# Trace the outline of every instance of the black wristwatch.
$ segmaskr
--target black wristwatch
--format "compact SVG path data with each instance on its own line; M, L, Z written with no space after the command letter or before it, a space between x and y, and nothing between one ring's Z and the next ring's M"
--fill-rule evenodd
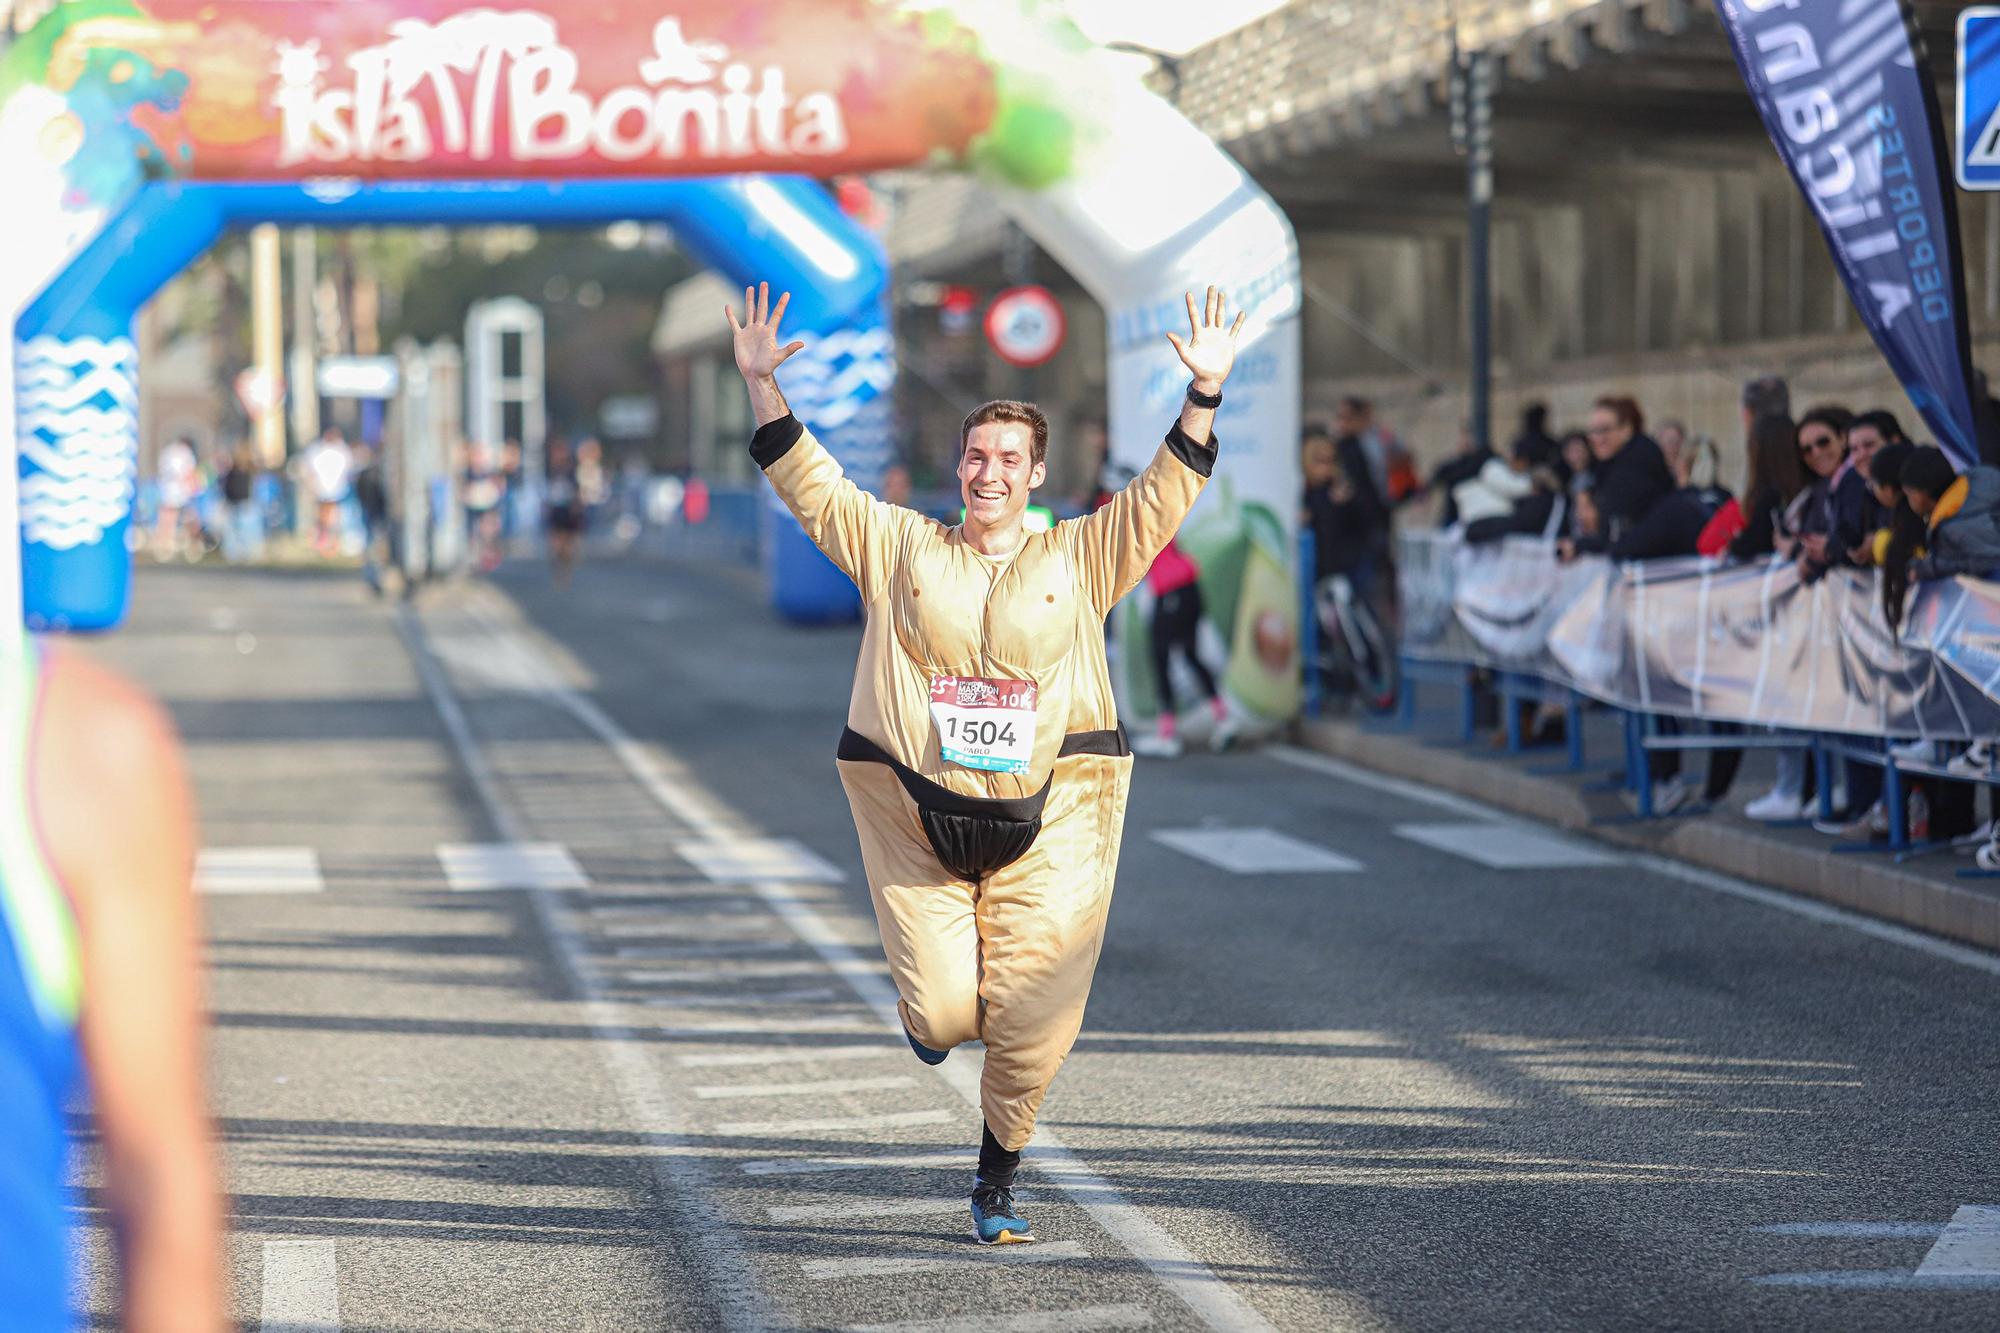
M1203 394L1195 388L1194 384L1191 380L1186 392L1187 401L1198 407L1209 410L1214 410L1220 407L1223 400L1220 392L1213 394Z

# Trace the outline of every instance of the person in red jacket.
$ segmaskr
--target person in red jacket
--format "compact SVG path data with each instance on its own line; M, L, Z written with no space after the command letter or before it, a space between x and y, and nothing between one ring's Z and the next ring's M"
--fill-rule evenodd
M1151 653L1160 708L1155 735L1134 738L1131 745L1136 753L1156 757L1178 757L1182 748L1178 732L1178 704L1172 682L1171 657L1178 649L1205 694L1214 717L1213 746L1224 749L1235 734L1227 707L1219 692L1215 677L1199 656L1196 637L1203 610L1198 565L1171 540L1161 552L1147 573L1147 586L1156 599L1150 626Z

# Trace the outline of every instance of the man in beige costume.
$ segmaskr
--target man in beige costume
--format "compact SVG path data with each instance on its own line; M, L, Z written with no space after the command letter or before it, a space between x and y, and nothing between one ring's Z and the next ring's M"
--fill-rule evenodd
M1209 287L1204 310L1188 295L1189 336L1166 335L1193 376L1181 415L1148 467L1099 511L1031 535L1023 523L1030 491L1045 480L1047 422L1032 404L990 401L965 418L958 471L966 518L953 528L861 492L790 411L774 379L776 368L805 345L776 340L788 293L771 309L767 284L745 292L745 321L726 310L757 423L751 453L812 540L857 584L867 619L838 761L907 1035L920 1058L935 1065L961 1042L985 1042L982 1100L986 1124L972 1209L980 1241L1000 1244L1034 1239L1012 1202L1011 1181L1045 1093L1079 1032L1112 891L1133 760L1116 716L1101 627L1113 605L1141 580L1198 498L1217 456L1211 425L1244 318L1225 326L1223 294Z

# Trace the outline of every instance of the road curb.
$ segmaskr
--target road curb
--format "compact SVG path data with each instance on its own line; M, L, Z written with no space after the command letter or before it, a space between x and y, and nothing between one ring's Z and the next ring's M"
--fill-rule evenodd
M1614 796L1596 800L1569 781L1535 775L1414 739L1387 734L1341 720L1301 719L1295 739L1308 748L1372 770L1473 799L1619 845L1658 854L1982 948L2000 950L2000 896L1933 881L1874 859L1810 850L1721 821L1687 818L1621 824L1601 822L1621 811Z

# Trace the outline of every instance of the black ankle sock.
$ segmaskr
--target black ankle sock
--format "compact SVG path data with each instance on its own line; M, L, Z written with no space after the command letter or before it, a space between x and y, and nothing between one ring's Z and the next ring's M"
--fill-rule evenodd
M988 1127L983 1126L978 1168L978 1179L982 1184L1006 1188L1012 1187L1021 1158L1021 1152L1004 1149Z

